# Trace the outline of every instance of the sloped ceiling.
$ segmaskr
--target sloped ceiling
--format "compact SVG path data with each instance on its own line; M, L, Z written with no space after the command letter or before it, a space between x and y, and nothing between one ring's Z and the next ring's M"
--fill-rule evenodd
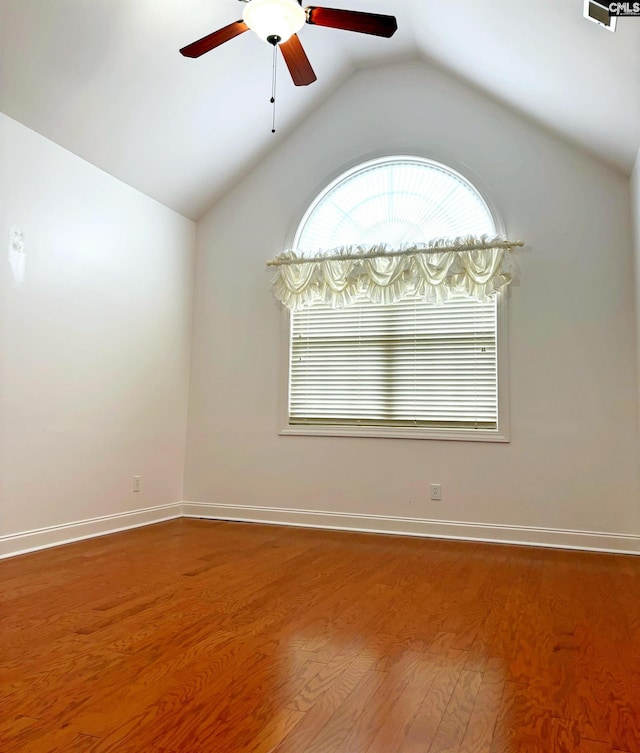
M271 135L271 48L248 33L194 61L178 55L178 48L240 17L243 6L235 0L0 0L0 110L183 215L197 219L228 187L359 67L415 56L454 73L500 101L579 145L629 175L640 146L640 19L621 19L614 35L582 18L582 0L331 0L328 5L396 15L400 31L390 40L307 26L299 34L319 78L315 84L300 89L292 86L284 65L280 65L277 104L278 133Z

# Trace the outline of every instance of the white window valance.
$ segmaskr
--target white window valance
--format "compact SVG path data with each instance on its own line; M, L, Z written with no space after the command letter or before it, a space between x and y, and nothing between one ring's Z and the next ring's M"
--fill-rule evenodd
M484 235L447 239L439 239L423 244L413 244L396 248L384 244L368 246L354 245L319 251L312 255L291 250L285 251L266 265L278 267L272 286L275 297L290 309L297 310L321 301L335 308L347 306L361 296L377 304L389 304L417 294L430 303L442 304L454 293L465 293L482 303L511 282L512 276L509 253L514 247L523 245L522 241L510 241L501 236L488 237Z

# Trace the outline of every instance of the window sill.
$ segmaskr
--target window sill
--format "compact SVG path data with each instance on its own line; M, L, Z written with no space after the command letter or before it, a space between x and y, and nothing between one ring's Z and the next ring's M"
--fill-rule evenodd
M460 441L508 443L510 440L508 435L498 430L477 430L443 429L432 430L415 428L385 427L328 426L308 425L288 425L278 433L282 436L317 436L402 439L453 440Z

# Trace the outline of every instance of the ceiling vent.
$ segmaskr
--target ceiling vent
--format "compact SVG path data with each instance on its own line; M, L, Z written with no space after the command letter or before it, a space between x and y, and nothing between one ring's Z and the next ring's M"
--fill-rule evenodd
M610 15L608 10L609 4L606 0L584 0L584 17L592 21L602 27L614 32L616 28L617 17Z

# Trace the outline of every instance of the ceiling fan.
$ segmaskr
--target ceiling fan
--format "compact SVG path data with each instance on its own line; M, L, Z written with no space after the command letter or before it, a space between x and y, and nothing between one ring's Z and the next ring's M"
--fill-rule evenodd
M297 33L305 23L390 38L397 29L396 17L387 15L313 6L303 8L300 0L240 0L246 3L242 18L182 48L179 53L187 57L196 58L249 30L253 31L261 38L274 46L279 46L295 85L304 87L316 81L316 76L299 39Z

